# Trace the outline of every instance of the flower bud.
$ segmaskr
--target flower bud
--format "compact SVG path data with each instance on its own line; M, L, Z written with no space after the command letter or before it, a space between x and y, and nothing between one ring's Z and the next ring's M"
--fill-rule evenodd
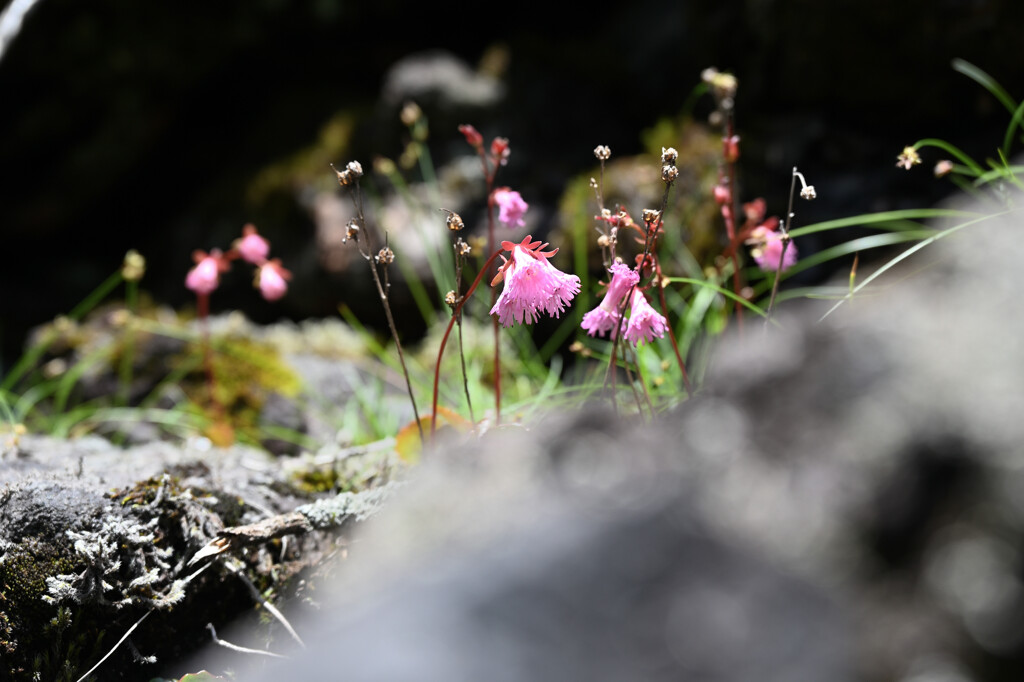
M727 204L731 199L731 193L728 187L722 184L719 184L714 187L713 194L715 202L719 205Z
M282 267L278 258L263 264L257 271L257 277L256 286L267 301L275 301L283 297L287 291L287 280L291 278L291 273Z
M483 141L483 137L472 125L466 124L462 124L458 126L458 130L462 133L469 144L475 148L479 148L482 147Z
M506 165L508 159L510 155L509 140L503 137L496 137L492 140L491 147L491 155L498 160L501 165Z
M146 263L144 257L133 249L127 252L124 258L122 269L122 276L127 281L138 281L144 276Z
M234 248L243 260L255 265L260 265L266 260L269 254L270 248L269 242L264 238L258 234L254 225L250 224L246 224L243 228L243 237L234 242Z
M739 148L740 137L738 135L734 135L728 138L723 138L723 156L727 163L734 163L738 160L740 155Z

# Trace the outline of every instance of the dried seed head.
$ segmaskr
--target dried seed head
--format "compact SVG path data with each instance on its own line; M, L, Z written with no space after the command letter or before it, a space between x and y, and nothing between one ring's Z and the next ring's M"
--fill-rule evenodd
M454 246L456 253L461 256L466 256L470 255L472 249L470 245L466 242L460 238L458 238Z
M609 160L611 153L609 147L604 145L599 145L594 149L594 153L597 159L604 161Z
M644 222L648 224L652 223L660 219L660 211L653 209L643 209L642 215Z
M422 115L422 109L413 101L409 101L404 104L400 113L400 118L403 124L409 127L413 126L419 120Z
M609 237L606 235L602 234L598 237L597 242L598 246L602 248L606 248L611 244Z
M458 302L457 296L454 290L450 290L445 294L444 301L450 308L455 308Z
M358 239L358 236L360 229L359 225L356 219L351 219L346 226L346 235L345 240L352 239Z
M343 171L338 171L331 163L331 168L335 171L339 184L344 187L350 185L354 180L352 173L347 169Z
M678 157L678 153L676 149L672 147L666 148L662 147L662 164L674 165Z
M662 167L662 177L663 181L670 184L676 180L678 176L678 169L675 165L667 164Z
M144 276L146 263L144 257L133 249L127 252L124 258L122 269L122 276L127 281L138 281Z
M388 247L384 247L379 252L376 257L377 262L384 265L389 265L395 260L395 253Z
M361 165L358 161L352 161L347 164L346 168L355 178L362 177L363 173L363 169Z
M803 187L800 193L801 198L808 200L812 200L816 198L816 193L815 189L813 185L807 185Z
M934 177L941 178L953 171L953 162L949 160L941 160L936 163L934 170Z
M450 231L455 232L462 230L465 226L463 220L459 214L447 209L440 209L447 212L446 225Z

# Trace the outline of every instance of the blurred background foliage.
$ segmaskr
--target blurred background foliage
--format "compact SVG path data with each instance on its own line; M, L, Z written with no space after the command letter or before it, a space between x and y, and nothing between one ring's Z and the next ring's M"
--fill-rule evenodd
M1024 5L1014 0L913 0L897 3L784 1L640 0L599 12L590 6L560 9L524 6L448 10L431 3L255 0L161 2L40 0L0 63L0 160L0 217L5 259L0 324L4 368L21 350L27 329L70 309L135 247L150 265L142 286L159 302L181 307L191 302L183 281L192 249L228 245L245 222L254 222L297 276L287 299L270 306L251 293L243 275L214 296L214 310L238 308L257 321L336 315L340 303L371 325L380 323L380 308L339 270L325 267L312 195L335 190L327 163L357 158L369 167L376 155L400 160L410 131L397 120L403 102L414 98L427 114L431 161L440 169L468 153L454 126L471 121L488 137L502 134L512 140L512 159L498 181L517 187L532 205L532 229L544 235L564 223L567 185L594 172L593 146L606 143L619 160L659 144L651 131L677 131L687 110L703 122L711 102L688 100L703 67L713 65L738 75L737 124L743 138L742 197L766 196L770 213L782 213L791 167L797 163L819 189L820 200L801 209L801 222L931 204L949 190L928 172L906 173L894 169L895 156L904 145L927 135L956 141L967 153L984 158L1006 122L997 101L948 66L958 56L984 68L1010 92L1024 92L1024 62L1016 58ZM469 194L467 224L480 223L481 197Z

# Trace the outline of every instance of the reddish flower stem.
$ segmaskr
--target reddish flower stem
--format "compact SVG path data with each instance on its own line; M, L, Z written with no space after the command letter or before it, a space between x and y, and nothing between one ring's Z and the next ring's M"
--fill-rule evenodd
M200 321L202 347L203 351L203 360L208 392L211 406L216 416L220 418L225 417L225 412L216 395L216 382L213 365L211 343L208 320L209 314L209 294L203 293L197 293L197 315Z
M454 310L440 344L435 370L430 434L432 439L436 431L436 421L438 406L440 368L444 350L449 336L456 320L459 316L463 306L473 293L483 277L504 249L497 249L491 255L480 270L473 282ZM497 318L495 317L495 324L497 329Z

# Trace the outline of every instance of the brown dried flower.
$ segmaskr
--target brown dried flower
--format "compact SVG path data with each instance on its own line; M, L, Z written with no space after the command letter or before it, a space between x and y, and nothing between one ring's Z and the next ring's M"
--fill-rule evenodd
M609 159L611 154L610 148L604 145L599 145L594 149L594 153L597 158L602 161L605 161Z

